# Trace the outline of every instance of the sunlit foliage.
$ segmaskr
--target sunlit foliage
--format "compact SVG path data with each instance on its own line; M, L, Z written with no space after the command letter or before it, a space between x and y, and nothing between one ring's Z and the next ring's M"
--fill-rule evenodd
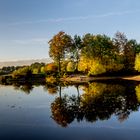
M67 66L70 61L69 60L65 60L61 62L61 72L66 73L67 71Z
M34 74L38 74L39 73L39 69L35 68L32 70L33 75Z
M140 53L136 55L135 64L135 71L136 69L139 73L140 72Z
M57 94L58 90L58 86L54 84L49 84L51 85L47 84L43 86L44 91L46 91L50 94L53 95Z
M13 78L15 78L22 75L23 76L28 76L32 74L31 70L29 66L24 66L26 67L20 68L19 69L14 71L12 74Z
M49 54L52 59L58 64L58 69L60 73L61 71L61 60L63 60L66 56L67 52L69 52L71 48L72 44L72 40L71 36L68 35L64 32L60 31L59 33L54 36L53 37L49 42L50 47Z
M47 73L48 72L57 72L58 67L57 66L55 63L50 63L46 65L45 64L44 71L45 72Z
M45 63L42 63L36 62L32 64L31 63L30 68L33 74L37 74L41 73L41 67L45 66Z
M40 70L40 71L43 75L45 72L45 66L42 66Z
M70 72L74 72L76 69L76 64L74 62L70 61L67 65L67 71Z

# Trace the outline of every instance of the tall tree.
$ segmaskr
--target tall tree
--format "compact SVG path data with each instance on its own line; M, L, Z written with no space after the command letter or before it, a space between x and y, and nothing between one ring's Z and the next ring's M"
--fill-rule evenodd
M119 53L116 53L117 51L114 46L112 41L108 36L104 35L98 35L86 34L83 38L83 47L81 53L81 59L79 64L81 64L81 62L84 62L84 69L86 69L88 70L88 74L93 75L104 73L109 71L110 72L115 71L113 70L117 71L123 68L122 67L117 61L118 59L117 54ZM87 60L87 65L85 68L85 60ZM116 66L118 65L118 67L116 70Z
M53 37L49 42L50 48L49 54L52 59L58 64L58 70L60 74L61 72L61 60L63 60L67 55L70 51L72 44L72 40L71 36L66 34L65 32L61 31Z
M112 43L110 38L108 36L104 35L98 35L86 34L83 38L83 44L82 55L83 55L88 58L95 58L102 59L103 61L104 56L110 55L112 47Z
M73 61L74 59L76 63L76 70L78 70L78 63L80 58L81 50L83 46L81 37L77 35L75 35L73 41L72 54Z
M122 55L123 57L123 59L124 69L128 71L131 70L135 69L134 68L135 57L135 53L137 45L136 41L134 40L128 40L124 34L125 33L118 32L115 34L115 38L114 39L113 38L114 44L119 51L119 55Z

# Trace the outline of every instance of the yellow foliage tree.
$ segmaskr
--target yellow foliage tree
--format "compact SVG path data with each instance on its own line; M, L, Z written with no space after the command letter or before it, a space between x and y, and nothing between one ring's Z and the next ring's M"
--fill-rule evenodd
M101 63L101 61L97 59L97 61L95 58L94 60L90 60L89 65L88 63L89 67L88 75L94 75L101 74L106 72L106 70L105 66Z
M102 61L98 59L94 59L82 58L79 63L78 68L79 72L80 71L86 72L88 75L94 75L101 74L106 72L106 68L105 67L101 62Z
M135 64L135 71L136 69L139 73L140 72L140 53L136 55Z
M68 63L67 67L67 71L70 72L74 72L76 68L76 67L75 63L71 61L71 62Z
M51 63L47 64L44 68L44 72L57 72L58 67L57 66L55 63Z
M49 54L52 59L58 64L58 69L60 73L61 71L61 60L64 60L65 57L67 52L69 53L70 49L72 45L72 40L71 36L67 35L65 32L61 31L57 34L48 42L50 46Z

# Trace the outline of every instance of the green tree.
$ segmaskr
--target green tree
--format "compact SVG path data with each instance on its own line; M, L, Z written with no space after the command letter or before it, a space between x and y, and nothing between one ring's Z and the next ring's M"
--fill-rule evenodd
M78 69L80 69L80 71L83 69L85 71L90 75L95 75L107 72L117 71L122 69L123 68L122 61L122 57L119 53L112 41L108 36L104 35L98 35L86 34L83 38L83 46L82 50L79 64Z
M15 70L12 74L13 78L17 78L21 76L30 77L32 73L32 72L29 66L24 66L26 67L20 68L17 70Z
M36 62L30 65L30 69L31 69L33 74L37 74L41 72L41 67L45 66L45 63L42 63Z
M81 37L77 35L75 35L73 41L73 46L71 52L72 50L72 54L71 58L72 58L75 63L76 61L76 70L78 70L78 63L80 59L81 50L83 46Z
M125 33L118 32L115 34L115 38L113 40L114 45L115 45L118 50L119 55L122 55L123 56L123 60L124 68L126 71L134 70L135 55L137 46L137 44L135 40L128 40L124 34Z
M38 74L39 73L39 69L35 68L32 70L33 75L34 74Z
M137 43L135 50L136 55L137 54L140 53L140 44Z
M43 74L45 74L45 69L44 71L45 67L43 65L40 69L40 72Z
M103 60L104 56L109 55L110 55L112 47L112 43L111 40L108 36L104 35L98 35L86 34L83 38L83 43L82 56L84 56L88 58L98 58L102 60Z

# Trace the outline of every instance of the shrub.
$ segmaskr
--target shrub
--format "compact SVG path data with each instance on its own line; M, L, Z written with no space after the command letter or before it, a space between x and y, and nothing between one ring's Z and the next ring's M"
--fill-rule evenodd
M48 72L57 72L58 70L58 68L56 64L54 63L50 63L48 64L44 67L44 71L47 73Z
M67 67L67 71L70 72L74 72L76 70L76 66L74 62L73 63L72 61L68 63Z

